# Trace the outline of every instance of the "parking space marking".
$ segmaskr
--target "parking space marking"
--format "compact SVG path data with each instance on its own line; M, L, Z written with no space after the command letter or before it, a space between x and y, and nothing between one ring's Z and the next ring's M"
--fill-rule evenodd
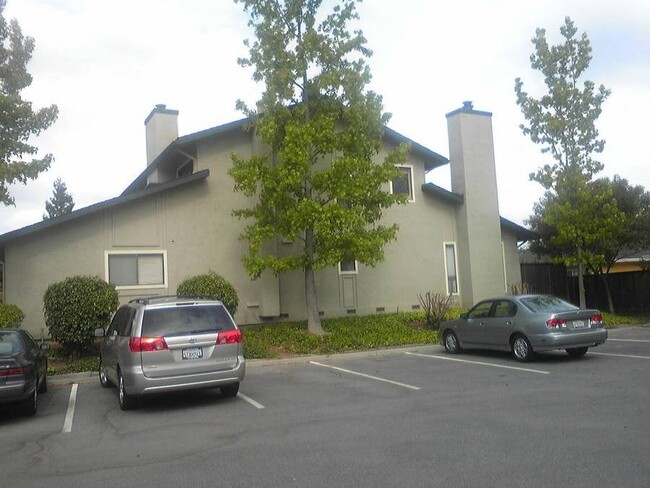
M258 409L264 409L265 407L261 404L257 402L256 401L240 392L239 391L238 396L239 397L240 397L251 405Z
M360 376L365 378L387 383L410 389L415 390L420 390L421 388L419 387L382 378L341 368L320 363L313 361L309 361L310 364L319 366L343 372L354 375Z
M501 365L476 361L465 360L461 359L434 355L421 354L421 353L406 352L405 354L410 355L428 358L447 360L479 365L500 368L515 370L540 374L550 374L549 371L538 370L525 368Z
M650 343L650 340L636 339L616 339L608 338L607 341L628 342L648 343Z
M67 433L71 432L74 415L78 385L76 383L72 385L67 411L64 422L62 433Z
M590 355L598 355L603 356L620 357L638 359L650 359L650 358L649 356L626 355L624 354L601 353L593 352L589 352Z

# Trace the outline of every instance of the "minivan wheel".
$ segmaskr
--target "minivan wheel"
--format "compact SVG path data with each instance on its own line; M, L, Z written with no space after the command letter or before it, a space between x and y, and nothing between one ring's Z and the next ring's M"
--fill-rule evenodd
M106 374L106 369L104 365L103 361L100 357L99 374L99 378L101 386L105 388L109 388L111 385L112 387L111 383Z
M120 371L118 371L118 381L119 401L120 409L124 411L132 409L136 407L136 402L135 398L127 394L125 390L124 381Z
M235 383L233 384L226 385L220 387L221 393L223 397L228 398L229 398L237 396L239 390L240 384L241 383Z
M512 343L512 352L516 360L523 362L527 362L531 360L533 356L533 350L531 345L529 341L526 337L522 335L517 335L514 339Z

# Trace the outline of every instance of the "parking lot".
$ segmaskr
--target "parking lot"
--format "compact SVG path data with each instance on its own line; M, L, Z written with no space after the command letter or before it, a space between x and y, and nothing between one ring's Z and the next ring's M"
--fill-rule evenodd
M138 410L123 412L118 406L116 389L103 389L96 378L71 384L53 384L42 398L36 418L25 418L5 409L0 412L0 486L76 487L81 486L302 486L550 487L650 487L650 327L611 330L608 343L575 360L562 352L542 354L532 363L520 364L507 354L476 351L447 356L439 345L284 361L250 362L238 398L223 399L218 389L150 398Z

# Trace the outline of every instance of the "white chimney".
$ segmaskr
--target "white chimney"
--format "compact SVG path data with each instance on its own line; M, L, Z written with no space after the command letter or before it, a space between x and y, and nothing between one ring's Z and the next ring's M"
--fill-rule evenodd
M157 104L145 120L146 136L146 146L147 166L156 159L170 143L174 141L178 136L178 110L167 109L165 104Z

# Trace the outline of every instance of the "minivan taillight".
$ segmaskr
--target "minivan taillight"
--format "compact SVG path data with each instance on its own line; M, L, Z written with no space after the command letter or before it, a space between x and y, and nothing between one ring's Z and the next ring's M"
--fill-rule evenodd
M129 348L131 352L148 352L157 351L168 350L168 346L164 338L158 338L132 337L129 341Z
M216 345L220 345L241 343L243 339L242 335L241 330L237 329L236 330L232 330L219 333L216 341Z
M566 320L564 319L558 318L554 318L546 321L546 326L549 328L566 328Z

